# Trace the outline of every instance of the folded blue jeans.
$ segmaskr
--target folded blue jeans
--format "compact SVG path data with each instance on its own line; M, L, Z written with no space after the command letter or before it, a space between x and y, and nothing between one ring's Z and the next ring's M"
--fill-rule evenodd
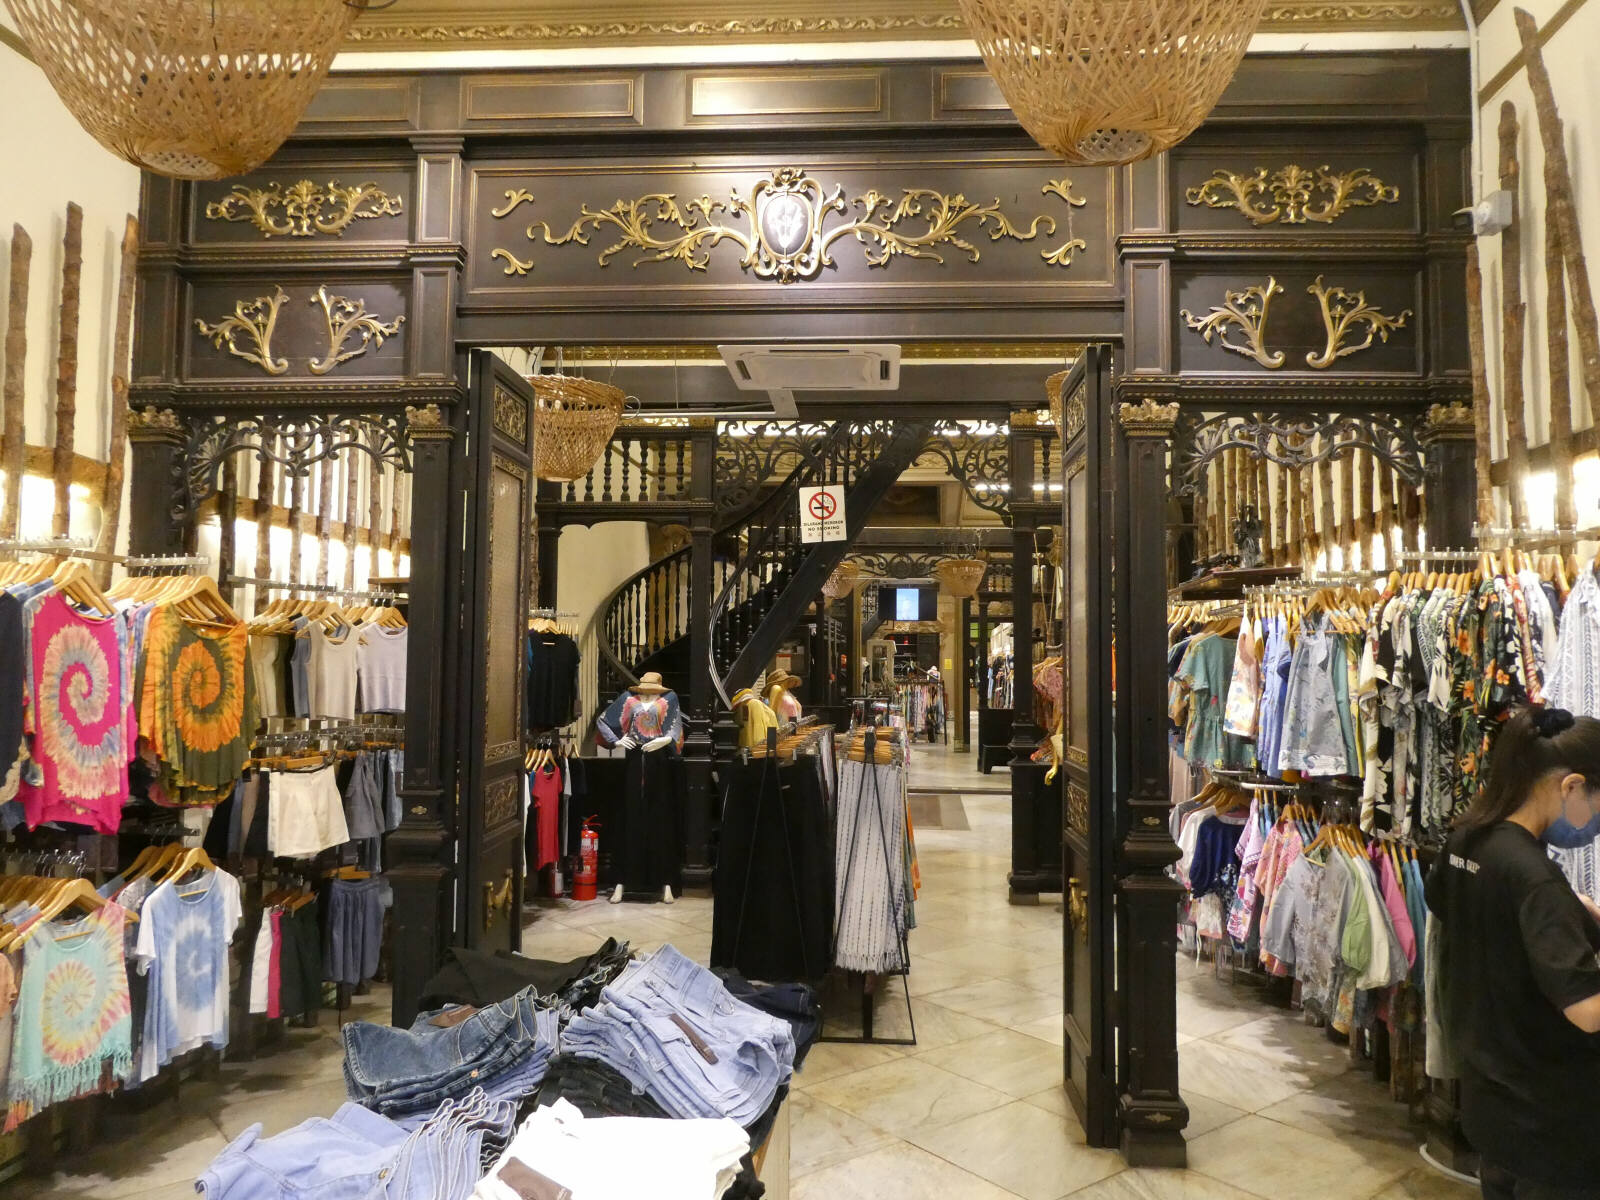
M361 1200L382 1184L407 1136L396 1124L355 1104L346 1104L331 1119L314 1118L272 1138L261 1138L263 1125L253 1125L227 1146L197 1179L197 1189L211 1200Z

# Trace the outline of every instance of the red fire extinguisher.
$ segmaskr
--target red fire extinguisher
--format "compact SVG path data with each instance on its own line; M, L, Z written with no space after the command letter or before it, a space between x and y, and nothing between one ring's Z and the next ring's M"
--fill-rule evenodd
M573 881L573 899L577 901L591 901L597 899L598 867L598 823L596 814L586 818L581 826L579 863Z

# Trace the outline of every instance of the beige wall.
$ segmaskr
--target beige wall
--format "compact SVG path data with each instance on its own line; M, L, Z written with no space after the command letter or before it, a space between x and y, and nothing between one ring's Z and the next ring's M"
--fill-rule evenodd
M650 563L648 527L644 522L610 522L591 527L567 526L562 531L559 546L557 610L579 614L570 623L580 631L580 711L587 714L597 711L597 702L611 700L597 695L597 636L593 623L600 606L617 586Z
M1524 380L1529 445L1538 446L1548 441L1550 408L1546 313L1544 153L1526 71L1519 69L1481 104L1477 161L1479 194L1498 188L1498 127L1503 100L1513 101L1521 125L1519 206L1522 237L1522 293L1527 305ZM1600 44L1600 3L1579 7L1544 47L1543 53L1564 125L1580 228L1590 263L1591 278L1600 286L1600 157L1593 150L1600 127L1600 76L1594 67L1594 48ZM1485 340L1494 417L1494 453L1497 460L1506 456L1501 330L1504 293L1498 235L1479 240L1484 280ZM1478 36L1479 87L1487 86L1521 51L1512 11L1519 5L1530 11L1542 29L1563 6L1560 0L1519 0L1497 4L1482 23ZM1578 464L1575 497L1580 528L1600 526L1600 482L1592 459ZM1592 426L1595 398L1584 393L1576 335L1569 329L1574 429ZM1553 483L1548 474L1529 487L1529 522L1539 528L1553 524ZM1573 304L1569 286L1569 322Z
M6 97L6 114L0 129L0 265L0 278L8 278L13 222L23 225L34 243L28 309L25 424L29 444L53 445L58 323L66 205L75 200L84 210L83 256L75 449L79 454L104 460L108 450L112 346L121 244L127 214L138 212L139 171L102 149L79 125L58 99L40 70L10 45L0 43L0 94ZM48 480L29 480L24 490L23 535L49 535L52 491ZM74 505L72 534L91 535L98 530L99 513L80 503ZM0 290L0 309L9 293Z

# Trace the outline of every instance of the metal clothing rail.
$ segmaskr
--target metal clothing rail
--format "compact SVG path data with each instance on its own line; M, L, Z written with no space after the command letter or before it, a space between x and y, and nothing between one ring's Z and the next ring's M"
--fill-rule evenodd
M1424 551L1404 551L1397 555L1397 561L1404 563L1446 562L1479 562L1486 551L1480 550L1464 550L1443 549Z
M1576 526L1545 528L1523 528L1477 525L1473 526L1473 537L1479 541L1536 542L1568 541L1575 540L1579 531Z
M382 600L396 601L405 593L391 588L363 589L348 589L328 584L298 583L257 577L230 575L227 582L236 586L252 586L268 591L272 590L306 592L351 599Z

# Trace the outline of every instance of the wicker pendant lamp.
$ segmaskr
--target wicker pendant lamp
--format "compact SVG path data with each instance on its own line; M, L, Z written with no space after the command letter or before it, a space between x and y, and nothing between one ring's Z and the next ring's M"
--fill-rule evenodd
M557 373L534 375L529 381L535 390L535 473L539 479L550 482L569 482L583 477L606 450L623 411L626 397L622 390L604 382Z
M986 572L987 565L983 560L975 558L952 558L943 560L934 567L933 574L953 596L959 599L971 598L975 595Z
M1136 161L1167 150L1184 139L1206 118L1233 76L1264 10L1263 0L997 0L960 0L960 8L990 71L1020 123L1041 146L1073 165L1106 165Z
M830 599L836 600L850 594L853 590L860 576L859 564L846 559L836 566L822 587L823 594Z
M110 152L153 173L187 179L216 179L248 172L269 158L288 137L321 84L354 19L368 6L368 0L3 0L48 81L80 124Z

